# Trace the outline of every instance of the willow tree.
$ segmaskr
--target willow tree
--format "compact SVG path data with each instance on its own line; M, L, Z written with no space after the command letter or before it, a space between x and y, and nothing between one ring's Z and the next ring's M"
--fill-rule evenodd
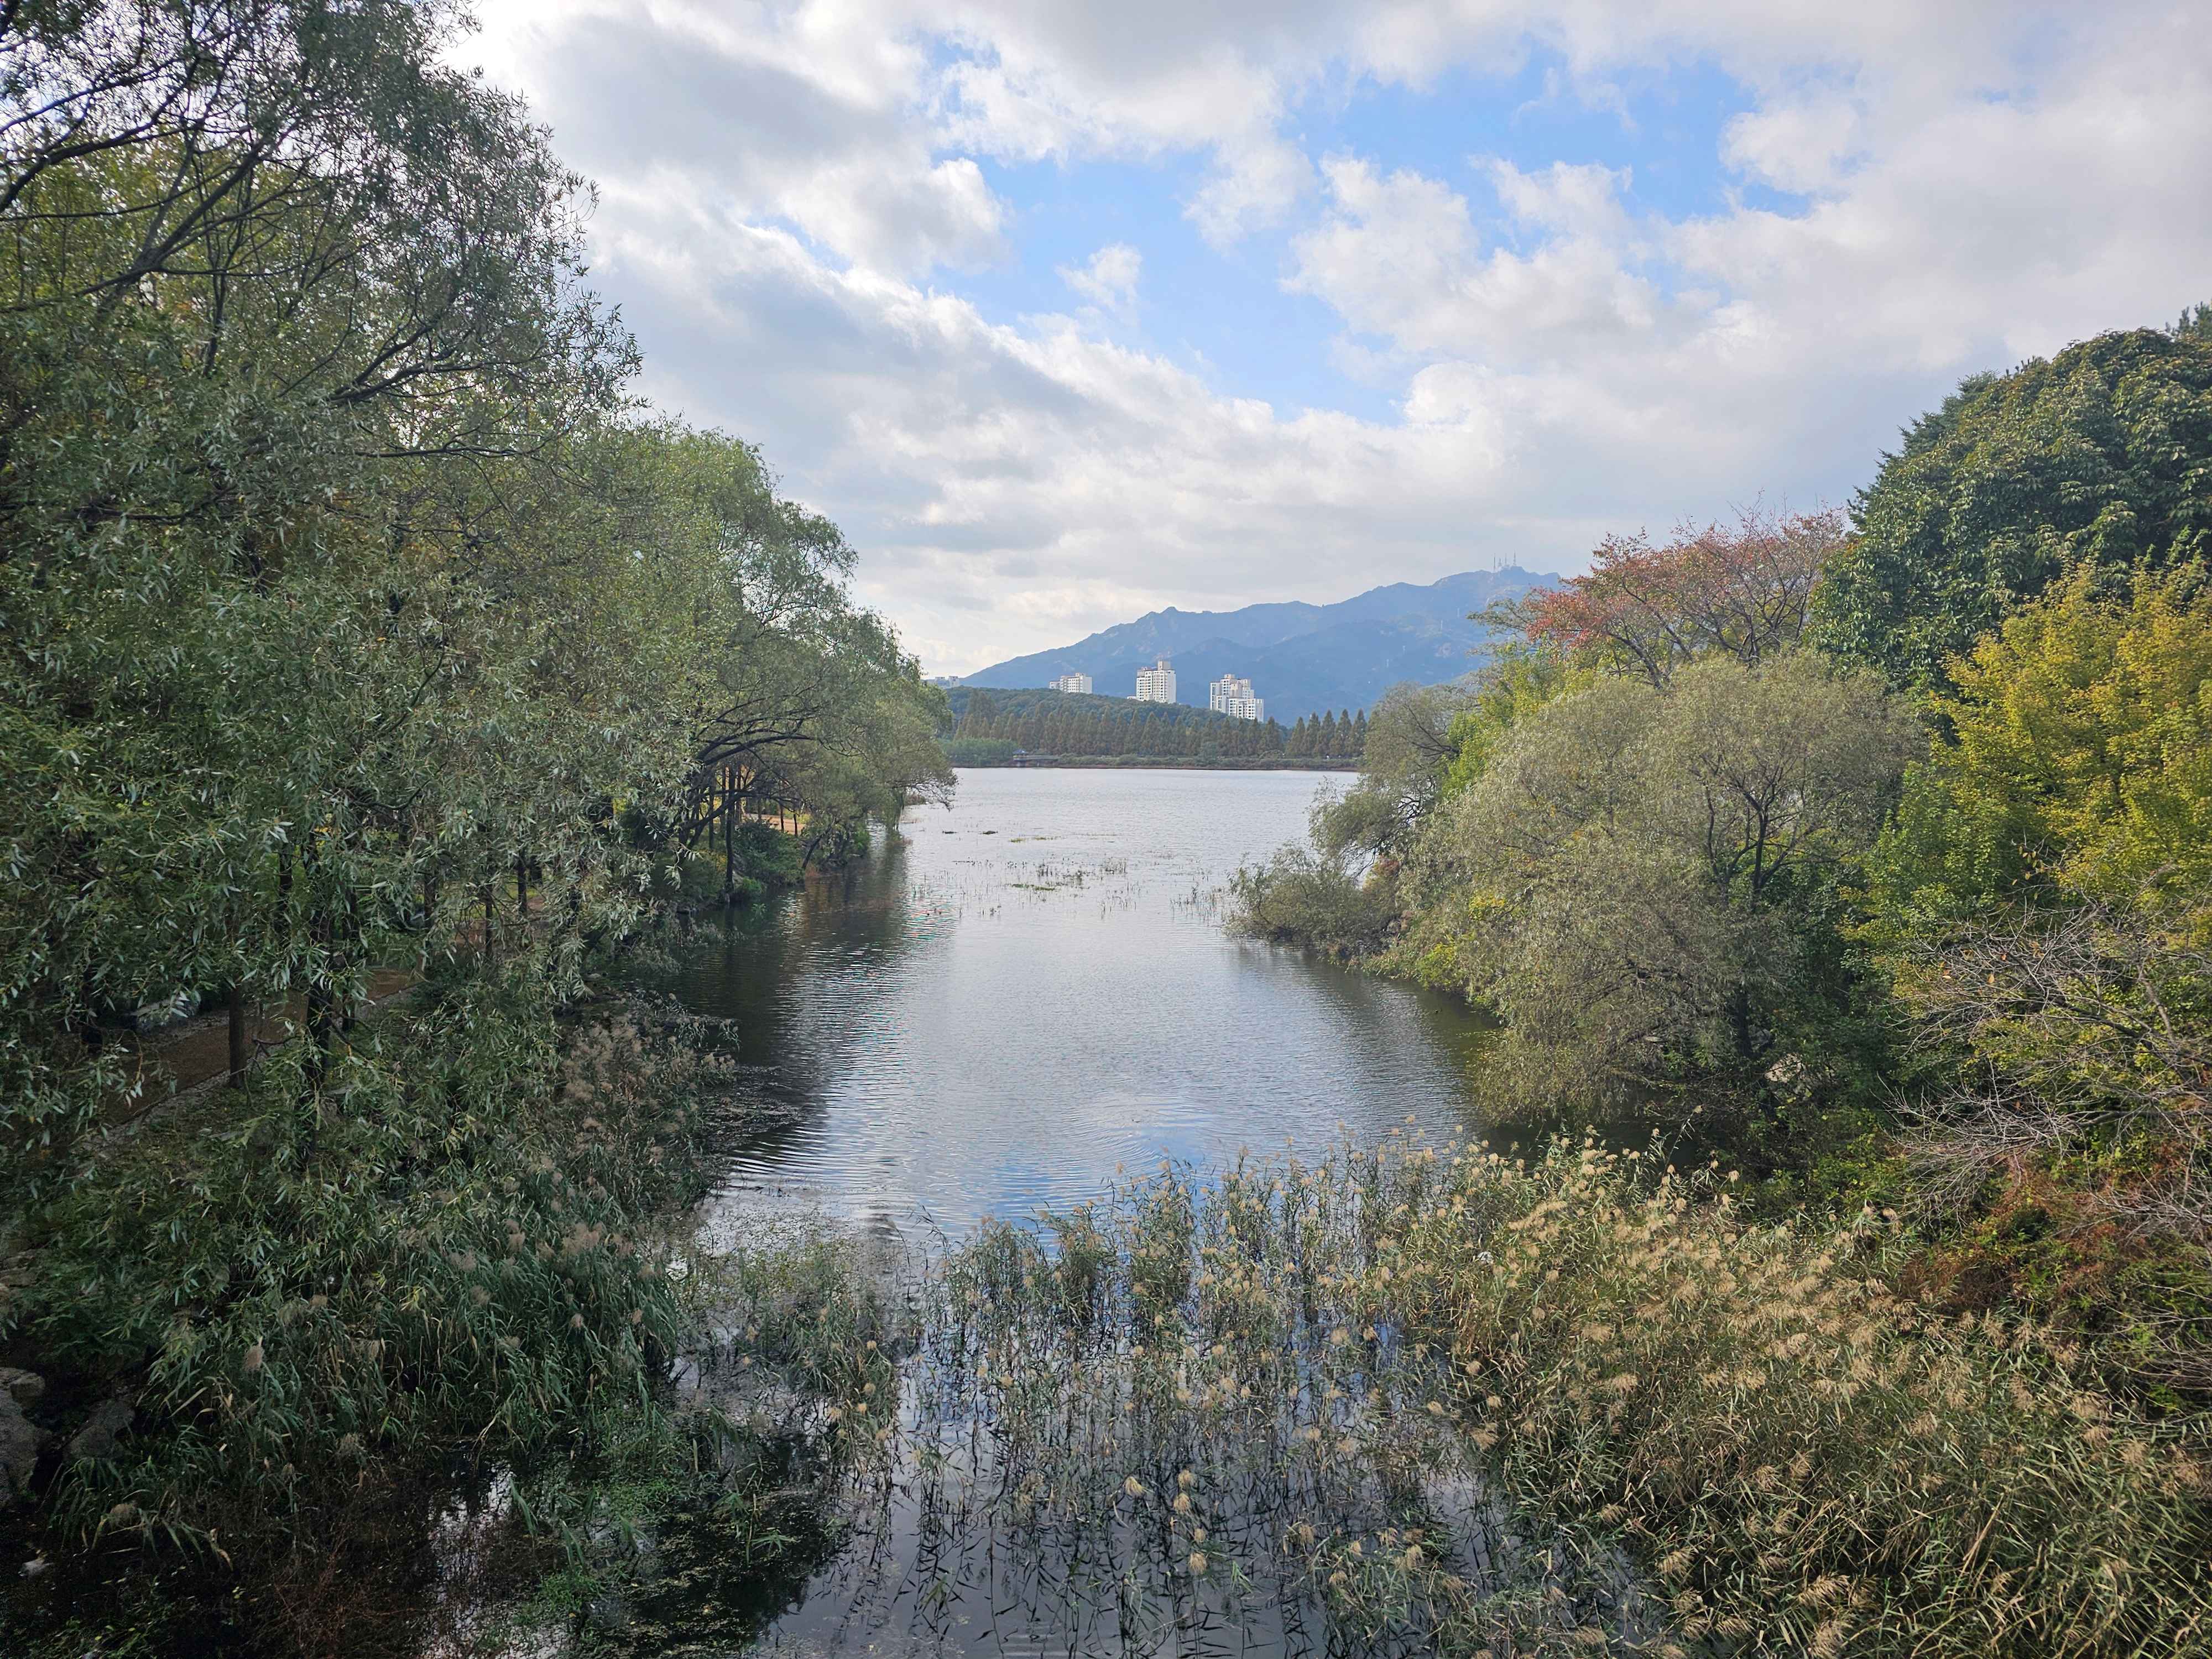
M621 389L635 361L629 337L582 283L586 191L516 102L443 65L455 14L434 4L125 1L9 12L0 222L0 612L6 616L0 834L12 877L0 897L0 1097L12 1133L49 1142L132 1086L102 1035L118 1010L228 987L237 1000L299 1000L311 1052L307 1124L374 969L465 959L477 978L574 986L586 949L629 929L667 847L623 833L620 811L674 823L716 763L805 742L847 708L924 691L887 630L848 596L852 555L832 525L777 497L756 453L735 440L634 419Z
M1837 669L1813 653L1790 653L1753 666L1723 655L1679 668L1666 686L1613 676L1548 702L1514 725L1479 778L1435 815L1407 866L1416 919L1403 949L1427 973L1497 1012L1506 1029L1481 1073L1498 1108L1509 1113L1626 1113L1675 1124L1701 1116L1781 1125L1790 1101L1814 1085L1839 1018L1834 986L1823 978L1832 942L1834 888L1863 860L1919 729L1870 672Z

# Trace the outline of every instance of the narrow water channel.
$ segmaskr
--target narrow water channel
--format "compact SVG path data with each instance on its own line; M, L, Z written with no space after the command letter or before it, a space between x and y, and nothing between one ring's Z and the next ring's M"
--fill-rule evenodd
M961 1236L978 1219L1092 1199L1115 1173L1172 1158L1206 1166L1252 1151L1310 1150L1348 1130L1369 1145L1408 1118L1439 1138L1465 1126L1467 1066L1480 1031L1467 1011L1445 999L1225 935L1218 896L1235 868L1299 836L1323 775L1289 772L980 769L963 771L951 807L915 807L862 864L731 921L704 924L675 988L695 1008L737 1020L748 1075L781 1125L737 1156L716 1203L725 1212L780 1203L812 1206L843 1219Z

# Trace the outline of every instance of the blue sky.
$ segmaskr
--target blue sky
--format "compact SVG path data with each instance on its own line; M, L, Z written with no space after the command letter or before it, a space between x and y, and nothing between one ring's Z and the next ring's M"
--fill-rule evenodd
M2110 327L2165 322L2212 291L2201 180L2212 157L2212 53L2191 7L1806 0L1128 0L1111 10L1052 0L496 0L461 53L528 97L566 156L599 183L594 277L637 331L654 403L760 442L793 493L838 520L861 552L861 592L891 616L932 672L969 670L1159 607L1316 599L1503 562L1572 570L1601 535L1725 514L1741 502L1844 502L1904 423L1960 378Z
M1379 422L1392 419L1403 389L1384 374L1348 372L1334 346L1342 322L1325 301L1285 288L1294 264L1289 225L1273 226L1228 247L1209 244L1182 206L1199 188L1206 164L1188 155L1143 164L1068 160L983 164L984 177L1009 210L1007 257L957 276L953 284L995 323L1066 310L1071 297L1061 268L1083 265L1103 243L1123 243L1140 250L1146 275L1142 299L1127 318L1109 318L1115 335L1185 363L1226 392L1267 399L1280 414L1313 407L1342 409ZM1500 207L1478 163L1499 158L1531 171L1559 161L1603 167L1626 175L1625 195L1641 210L1674 218L1723 211L1735 199L1793 212L1802 198L1733 176L1718 162L1721 134L1729 118L1753 106L1752 96L1711 62L1695 62L1607 84L1601 102L1577 84L1557 50L1533 50L1510 71L1451 70L1423 88L1341 79L1310 88L1290 110L1291 137L1311 155L1352 155L1454 183L1468 193L1486 237L1518 248L1533 240ZM1371 336L1359 343L1371 350L1388 343Z

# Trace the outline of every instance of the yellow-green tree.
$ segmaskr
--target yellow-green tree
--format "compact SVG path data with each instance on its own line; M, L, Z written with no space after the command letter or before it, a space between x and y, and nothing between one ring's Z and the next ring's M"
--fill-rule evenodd
M2198 563L2115 575L2083 561L1952 668L1945 734L1910 772L1899 811L1874 860L1869 927L1935 1075L1905 1146L1920 1194L1958 1224L1954 1247L1983 1278L2006 1279L2048 1313L2114 1328L2126 1363L2166 1382L2212 1376L2203 1252L2212 1243L2212 1207L2203 1196L2212 1166L2212 958L2205 930L2212 890L2212 595Z
M2118 580L2083 563L1952 668L1956 690L1937 704L1954 735L1910 770L1897 822L1885 838L1875 890L1879 907L1895 924L1972 917L1990 907L2090 898L2160 903L2200 899L2212 877L2212 599L2203 565L2192 562L2164 572L2144 570Z

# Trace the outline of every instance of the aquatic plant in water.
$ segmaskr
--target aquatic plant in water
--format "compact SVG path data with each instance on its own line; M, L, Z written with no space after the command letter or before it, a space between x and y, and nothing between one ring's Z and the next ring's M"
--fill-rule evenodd
M1942 1320L1888 1287L1894 1224L1869 1212L1837 1231L1753 1224L1735 1204L1727 1175L1563 1143L1533 1162L1398 1135L1374 1152L1343 1146L1318 1161L1245 1159L1203 1178L1176 1166L1121 1185L1095 1205L985 1228L963 1246L900 1272L871 1268L849 1237L700 1263L698 1290L723 1322L692 1382L760 1444L787 1448L784 1491L803 1478L823 1505L816 1568L785 1611L762 1618L761 1650L1030 1654L1714 1654L2124 1655L2197 1652L2212 1619L2202 1436L2191 1421L2149 1421L2098 1392L2091 1358L2014 1322ZM681 1616L632 1650L677 1651Z
M1649 1636L1657 1620L1617 1553L1516 1528L1463 1432L1449 1349L1421 1335L1423 1281L1398 1267L1392 1214L1421 1200L1449 1167L1434 1151L1368 1157L1347 1148L1319 1163L1246 1161L1205 1182L1177 1167L1120 1187L1099 1203L1016 1225L996 1222L920 1273L903 1331L849 1332L800 1364L822 1403L812 1425L850 1460L840 1509L846 1547L769 1635L769 1649L920 1644L927 1651L1083 1654L1562 1652ZM747 1319L708 1384L762 1397L758 1378L793 1362L792 1331Z

